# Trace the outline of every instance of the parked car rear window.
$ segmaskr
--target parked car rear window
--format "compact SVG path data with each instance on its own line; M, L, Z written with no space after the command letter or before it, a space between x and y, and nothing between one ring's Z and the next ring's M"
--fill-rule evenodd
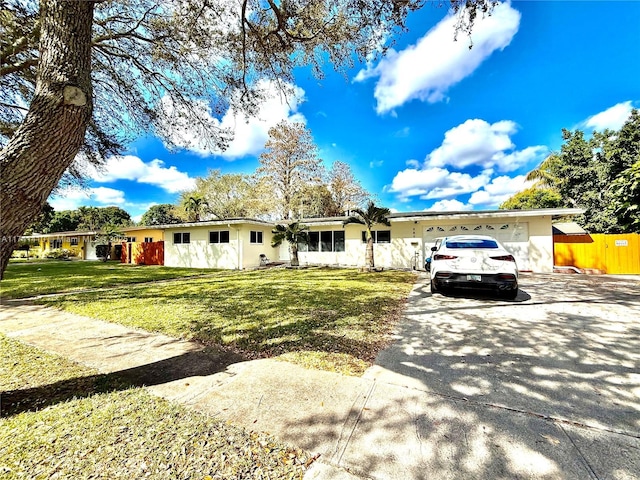
M487 239L474 239L470 240L457 240L446 241L446 247L455 249L456 248L473 248L494 249L499 248L497 243L495 241Z

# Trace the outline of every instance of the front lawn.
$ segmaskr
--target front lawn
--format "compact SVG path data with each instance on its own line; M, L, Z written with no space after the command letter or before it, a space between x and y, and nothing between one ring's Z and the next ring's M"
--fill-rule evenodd
M0 335L0 398L3 402L0 423L0 477L8 479L29 478L102 478L196 479L228 478L283 479L302 478L305 468L311 461L306 453L279 443L265 434L252 433L152 396L143 388L127 388L115 379ZM28 404L12 402L16 398L24 399Z
M10 263L5 272L4 278L0 283L0 298L22 298L54 293L68 292L88 288L95 288L168 279L212 273L212 270L203 269L173 268L161 266L141 266L111 262L66 261L45 260L29 263Z
M275 269L245 272L226 271L207 277L176 280L168 283L139 285L105 291L83 293L43 299L39 302L79 314L232 349L250 358L277 357L309 367L355 375L362 374L389 339L389 333L399 316L415 279L413 273L397 271L362 273L347 269L314 268L301 270Z

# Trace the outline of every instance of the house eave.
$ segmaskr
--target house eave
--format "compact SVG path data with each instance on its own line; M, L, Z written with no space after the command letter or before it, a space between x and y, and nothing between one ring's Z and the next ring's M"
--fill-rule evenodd
M150 229L169 230L174 229L180 229L200 227L217 227L234 225L253 225L271 228L278 222L265 221L261 220L248 218L234 218L236 219L213 220L197 222L189 222L173 224L157 225L147 227Z
M448 220L461 220L466 219L470 220L479 219L493 219L549 216L553 218L557 217L577 215L584 213L584 209L576 208L565 208L559 209L556 208L552 209L509 210L475 211L435 212L417 212L395 213L389 215L388 217L391 222L413 222L429 220L435 220L439 221Z

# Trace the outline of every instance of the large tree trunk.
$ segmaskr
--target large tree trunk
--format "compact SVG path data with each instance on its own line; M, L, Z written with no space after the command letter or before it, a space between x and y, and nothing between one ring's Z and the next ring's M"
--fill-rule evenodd
M41 0L40 13L42 24L39 48L40 56L38 67L35 94L25 119L0 154L0 232L2 240L0 247L0 279L3 275L15 245L28 225L37 217L51 192L82 146L86 129L92 114L91 59L91 32L93 17L93 1Z

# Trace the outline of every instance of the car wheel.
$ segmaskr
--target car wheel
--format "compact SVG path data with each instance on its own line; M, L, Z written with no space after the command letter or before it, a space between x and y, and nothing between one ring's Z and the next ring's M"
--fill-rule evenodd
M432 294L439 292L436 286L434 281L432 279L430 282L430 290Z
M513 300L517 297L518 293L518 288L513 288L515 289L506 290L502 292L502 296L507 299Z

